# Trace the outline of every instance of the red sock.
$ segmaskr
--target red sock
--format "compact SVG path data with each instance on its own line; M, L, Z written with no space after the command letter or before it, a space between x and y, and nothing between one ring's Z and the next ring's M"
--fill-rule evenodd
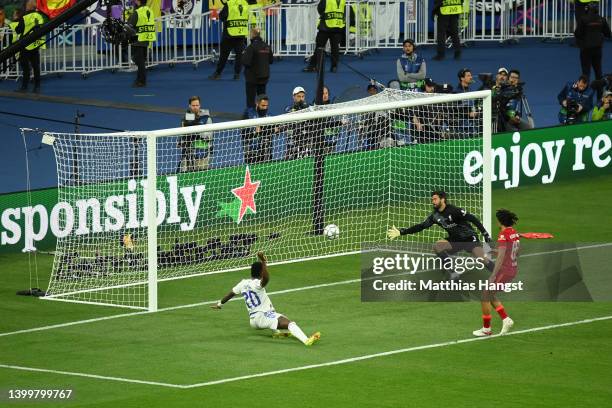
M498 313L500 317L502 320L508 317L507 313L506 313L503 305L500 305L495 309Z
M489 329L491 326L490 321L491 323L491 316L490 314L488 315L484 315L482 316L483 322L483 328L485 328Z

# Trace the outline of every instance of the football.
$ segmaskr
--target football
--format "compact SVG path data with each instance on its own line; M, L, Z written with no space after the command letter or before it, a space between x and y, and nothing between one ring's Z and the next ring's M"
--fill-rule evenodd
M339 234L340 231L338 226L334 224L328 224L324 229L324 234L327 239L334 239L338 238Z

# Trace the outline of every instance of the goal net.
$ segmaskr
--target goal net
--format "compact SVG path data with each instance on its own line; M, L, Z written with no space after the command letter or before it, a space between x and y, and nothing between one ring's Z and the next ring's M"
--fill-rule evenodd
M59 201L49 217L58 232L53 269L46 299L60 300L157 310L157 282L248 268L258 250L266 252L272 265L359 252L364 243L383 243L390 225L407 226L423 221L431 212L430 191L445 189L452 202L480 217L488 229L490 220L490 95L488 91L451 95L426 94L387 89L377 95L345 103L310 107L293 113L257 119L134 133L100 134L46 133L43 142L53 145L57 163ZM431 242L444 236L440 229L432 228L406 238L420 242ZM336 224L341 232L335 240L321 234L323 225Z

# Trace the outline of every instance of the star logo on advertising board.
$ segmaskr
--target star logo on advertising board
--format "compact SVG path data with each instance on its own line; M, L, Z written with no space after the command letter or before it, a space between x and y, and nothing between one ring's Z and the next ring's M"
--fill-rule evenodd
M218 202L220 209L217 214L217 217L221 217L228 216L238 224L242 221L247 212L254 214L256 213L255 195L260 185L261 181L252 181L249 167L247 166L246 168L243 185L235 188L231 190L233 194L236 198L231 202Z

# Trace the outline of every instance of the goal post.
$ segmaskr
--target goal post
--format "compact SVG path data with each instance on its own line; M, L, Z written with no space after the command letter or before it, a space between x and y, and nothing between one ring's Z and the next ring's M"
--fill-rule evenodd
M54 147L58 176L58 203L49 212L49 222L56 234L57 242L48 295L43 299L98 304L156 311L158 307L158 282L244 269L248 268L258 250L268 253L271 265L358 253L364 243L385 242L387 227L420 223L431 211L429 192L445 188L452 202L479 216L490 233L491 211L491 91L456 94L429 94L387 89L376 95L345 103L315 106L289 114L255 119L142 132L94 134L46 133L46 142ZM336 224L340 230L339 238L330 240L313 232L315 187L322 191L323 225ZM315 140L324 135L323 186L315 186ZM443 234L434 228L406 238L419 242L432 242Z
M147 307L150 312L156 312L158 307L157 291L158 287L157 282L157 263L158 259L157 242L157 198L156 194L157 188L157 158L156 137L152 134L146 135L147 149L147 190L145 200L145 204L147 208L147 217L146 221L147 233L147 251L148 267L147 272L148 292Z

